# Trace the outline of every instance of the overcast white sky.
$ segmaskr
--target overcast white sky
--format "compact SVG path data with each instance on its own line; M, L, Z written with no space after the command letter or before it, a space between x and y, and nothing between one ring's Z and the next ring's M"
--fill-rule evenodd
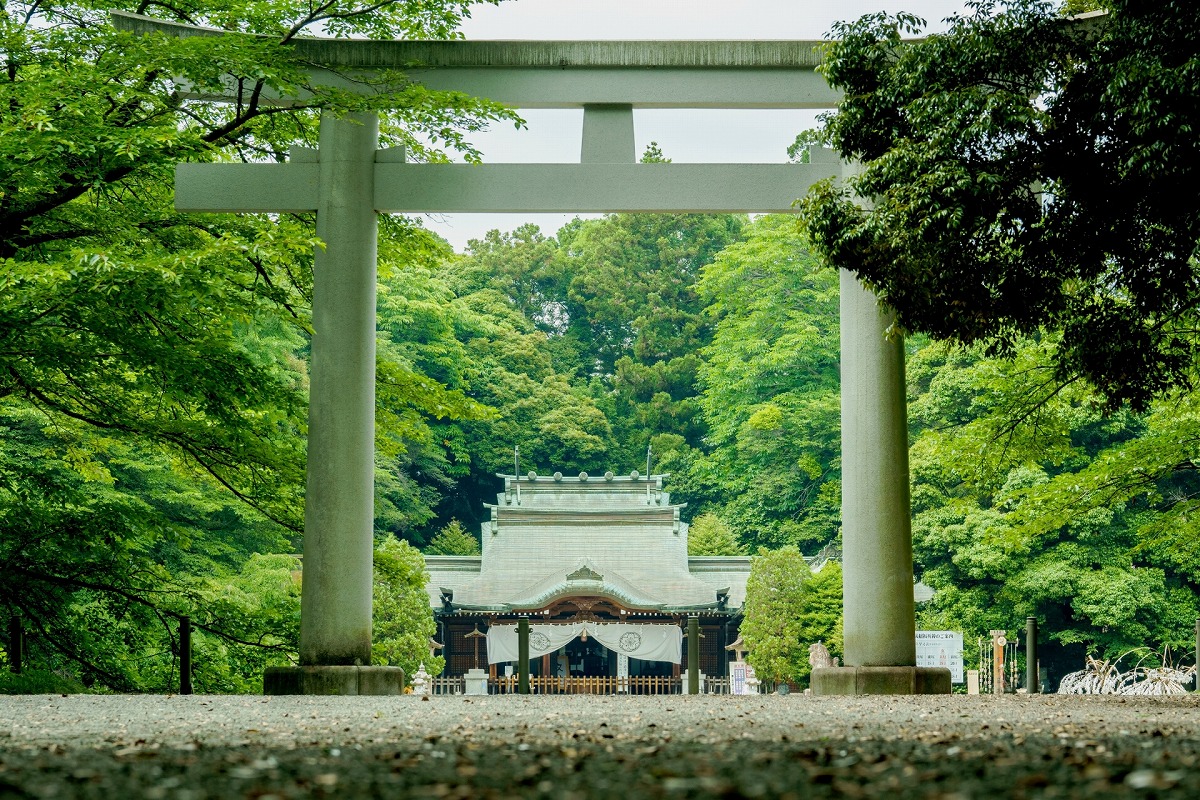
M507 0L498 6L478 6L463 28L468 39L790 39L807 40L824 38L835 21L878 11L910 11L926 19L930 30L942 29L941 20L963 10L963 0ZM814 125L815 111L702 111L650 110L634 113L638 153L651 141L657 141L669 158L679 162L730 162L761 163L786 161L786 148L799 132ZM475 138L488 162L578 162L582 121L582 111L529 110L522 112L529 129L515 132L509 124ZM510 230L529 220L539 225L550 234L574 215L477 215L460 214L426 218L426 224L462 251L470 238L478 238L491 228Z

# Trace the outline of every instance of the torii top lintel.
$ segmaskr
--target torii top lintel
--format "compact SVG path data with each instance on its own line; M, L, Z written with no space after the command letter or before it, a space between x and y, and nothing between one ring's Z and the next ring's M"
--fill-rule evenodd
M788 212L814 182L842 174L837 156L815 149L809 164L638 164L635 151L633 108L816 108L836 106L837 96L818 73L820 42L805 41L604 41L596 42L394 41L298 39L288 43L310 67L313 82L370 92L368 73L400 67L407 76L432 88L459 91L522 108L548 107L585 109L580 164L405 164L404 153L359 143L354 158L374 162L356 181L370 190L367 204L377 212L665 212L669 213ZM331 163L348 158L344 151L330 152L323 122L320 152L296 150L288 164L179 164L176 173L176 208L185 212L293 212L317 210L342 172ZM187 36L242 35L113 11L113 25L132 32ZM295 98L274 98L281 105ZM224 102L228 96L205 97Z
M817 74L823 42L817 41L389 41L343 39L297 38L287 45L312 66L313 81L348 89L364 87L351 79L354 74L396 68L433 89L461 91L521 108L568 108L596 104L626 104L641 108L833 108L841 96ZM224 35L228 32L175 23L114 10L113 25L132 32L190 36Z

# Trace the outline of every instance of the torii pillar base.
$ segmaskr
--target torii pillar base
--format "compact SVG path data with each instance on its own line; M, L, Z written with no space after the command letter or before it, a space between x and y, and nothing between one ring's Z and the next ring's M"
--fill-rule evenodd
M950 694L952 690L950 669L941 668L893 666L875 667L839 667L817 668L812 671L811 680L812 693L817 696L852 695L909 695Z
M304 695L381 696L402 695L406 684L404 670L398 667L382 666L300 666L296 667L270 667L266 669L263 681L263 694L268 695Z

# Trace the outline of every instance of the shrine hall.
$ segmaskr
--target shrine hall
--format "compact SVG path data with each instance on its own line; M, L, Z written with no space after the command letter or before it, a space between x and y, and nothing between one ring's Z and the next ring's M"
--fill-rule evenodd
M689 617L700 618L699 671L710 678L728 678L730 653L727 649L736 639L750 566L749 557L688 557L688 525L679 518L683 504L672 504L661 475L538 475L531 472L524 476L503 475L504 486L481 529L481 556L427 556L428 588L446 661L445 676L460 677L475 667L487 671L493 684L516 672L519 619L529 619L530 675L563 686L570 679L617 679L587 684L600 689L662 691L688 669L685 631Z

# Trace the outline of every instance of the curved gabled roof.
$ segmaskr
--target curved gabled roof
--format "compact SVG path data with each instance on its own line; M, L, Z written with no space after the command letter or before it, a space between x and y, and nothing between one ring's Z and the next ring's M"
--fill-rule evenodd
M664 601L646 589L650 587L638 587L614 570L601 568L590 559L581 559L571 571L564 574L560 572L550 574L517 593L506 603L511 610L543 608L562 598L576 596L594 596L605 597L631 610L659 610L665 605Z

